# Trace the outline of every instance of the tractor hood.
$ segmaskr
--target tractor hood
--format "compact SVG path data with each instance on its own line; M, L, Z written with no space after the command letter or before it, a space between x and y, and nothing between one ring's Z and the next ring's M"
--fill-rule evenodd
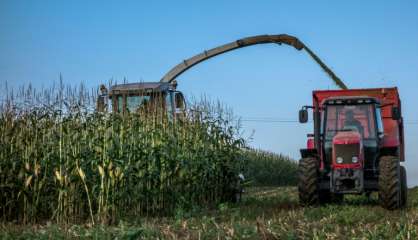
M348 168L357 169L362 167L363 157L363 151L362 140L361 136L358 132L354 131L348 131L346 132L340 132L335 135L333 139L333 159L332 168L336 169L341 168Z
M333 145L339 145L356 144L360 144L361 140L361 134L355 131L348 131L346 132L340 132L335 135L333 139Z

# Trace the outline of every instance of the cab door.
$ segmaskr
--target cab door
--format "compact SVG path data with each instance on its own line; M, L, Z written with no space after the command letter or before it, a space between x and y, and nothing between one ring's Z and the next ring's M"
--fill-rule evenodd
M174 91L172 92L173 96L173 110L174 118L177 119L184 119L186 115L186 104L185 99L182 93L178 91Z

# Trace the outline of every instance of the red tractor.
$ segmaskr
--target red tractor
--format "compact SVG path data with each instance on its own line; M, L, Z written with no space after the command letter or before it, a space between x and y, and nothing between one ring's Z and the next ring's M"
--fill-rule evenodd
M365 194L369 196L372 192L377 191L382 206L387 209L396 209L404 207L407 201L407 190L406 169L399 164L405 160L403 119L401 113L401 103L397 88L383 88L375 89L313 91L313 106L304 106L299 113L299 121L305 124L308 120L308 109L313 109L314 134L308 134L307 148L301 150L302 158L299 163L299 182L298 186L300 203L306 206L342 200L344 194Z

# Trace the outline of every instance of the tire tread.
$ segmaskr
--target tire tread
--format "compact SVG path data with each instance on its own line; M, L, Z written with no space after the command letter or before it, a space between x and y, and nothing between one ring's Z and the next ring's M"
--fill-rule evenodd
M379 169L379 198L382 206L388 210L392 210L397 209L401 207L401 193L400 170L399 159L394 156L384 156L380 158Z
M310 206L315 205L319 203L319 198L318 175L318 160L315 158L304 158L299 161L298 175L299 183L298 181L299 199L301 205L306 206Z

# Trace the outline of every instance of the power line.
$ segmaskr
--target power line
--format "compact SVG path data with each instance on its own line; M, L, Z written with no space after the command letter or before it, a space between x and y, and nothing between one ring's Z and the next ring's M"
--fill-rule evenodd
M294 120L274 120L258 119L241 119L241 121L246 122L264 122L271 123L269 122L274 123L298 123L298 121Z
M256 117L252 118L242 118L241 121L244 122L248 122L265 123L298 123L300 122L296 120L284 119L279 118L259 117L260 118ZM418 120L404 120L404 124L409 125L418 125ZM311 121L310 121L308 122L313 122Z

